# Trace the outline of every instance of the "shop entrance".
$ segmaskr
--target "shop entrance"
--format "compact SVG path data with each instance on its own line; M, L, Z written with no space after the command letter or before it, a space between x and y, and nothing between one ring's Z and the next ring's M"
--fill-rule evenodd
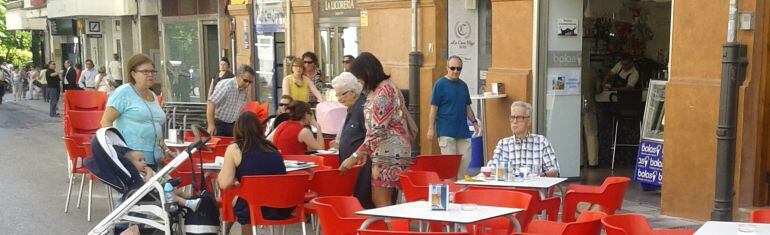
M557 153L563 176L584 178L592 184L600 184L609 174L634 178L636 162L640 141L644 139L653 139L662 144L663 122L663 96L655 97L656 102L646 102L652 84L667 80L667 74L671 21L671 1L621 0L585 0L581 1L557 0L541 0L539 5L538 40L535 88L536 123L535 129L549 138ZM627 84L622 85L616 84L618 70ZM656 110L645 115L645 108ZM620 62L622 58L628 58L624 64ZM619 69L621 63L628 67ZM643 132L650 138L642 138Z
M357 56L359 52L359 46L358 42L359 34L359 28L356 26L328 26L320 28L320 51L319 55L321 62L322 70L329 81L344 71L343 56L348 55Z

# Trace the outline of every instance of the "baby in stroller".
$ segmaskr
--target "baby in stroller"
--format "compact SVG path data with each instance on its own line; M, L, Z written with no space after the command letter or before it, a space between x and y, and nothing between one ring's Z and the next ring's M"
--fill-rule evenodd
M126 153L124 157L130 160L133 165L139 172L142 178L146 180L152 177L155 173L151 168L147 166L143 152L133 150ZM200 203L200 199L195 199L187 200L192 197L192 195L181 190L175 188L175 199L176 203L180 206L184 206L191 209L192 211L196 211Z

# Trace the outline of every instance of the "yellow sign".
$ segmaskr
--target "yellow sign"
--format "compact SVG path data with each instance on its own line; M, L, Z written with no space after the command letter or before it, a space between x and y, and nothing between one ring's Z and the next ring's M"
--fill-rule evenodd
M368 26L368 11L365 9L361 9L360 12L360 25L361 27L365 27Z
M231 4L234 5L250 4L251 2L251 0L231 0Z

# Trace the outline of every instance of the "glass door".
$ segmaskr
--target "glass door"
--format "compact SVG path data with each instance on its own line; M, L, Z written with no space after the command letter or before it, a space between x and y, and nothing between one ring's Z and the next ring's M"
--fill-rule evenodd
M537 88L535 100L537 111L537 125L536 132L546 136L554 148L560 167L560 176L565 177L580 177L581 143L581 115L583 104L581 95L582 25L583 5L582 1L564 0L539 0L538 53L537 68L538 72L536 82Z
M325 76L330 80L344 71L342 61L342 57L345 55L357 56L359 52L358 35L358 27L328 27L321 29L321 36L320 45L321 51L320 58L322 66L321 68Z

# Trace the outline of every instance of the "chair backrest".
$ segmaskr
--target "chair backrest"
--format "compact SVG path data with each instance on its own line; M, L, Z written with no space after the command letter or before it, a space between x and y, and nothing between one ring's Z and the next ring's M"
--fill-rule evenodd
M576 222L572 222L567 224L564 229L562 233L564 235L600 235L602 228L601 219L607 217L607 213L592 211L588 211L581 213Z
M471 234L467 232L424 232L404 231L400 231L378 230L358 230L358 234L361 235L467 235Z
M457 177L457 173L460 167L462 155L418 155L415 160L415 161L410 167L411 170L416 171L430 171L438 173L439 178L443 180Z
M505 188L495 187L475 186L471 186L467 189L470 191L475 190L492 190L513 191L527 194L531 196L529 207L526 213L528 220L532 220L534 216L539 214L544 210L548 211L548 220L556 221L558 217L558 214L560 198L556 197L548 200L557 200L551 210L541 198L539 191L534 189L518 188ZM522 224L526 227L528 224Z
M104 110L106 105L107 99L108 97L106 93L102 92L94 91L67 90L63 100L66 108L67 106L68 111L87 111Z
M71 110L64 115L67 115L67 125L70 132L73 132L67 134L94 134L101 126L100 122L104 112L103 110L91 111L79 111Z
M770 223L770 209L763 209L759 210L756 210L751 213L750 218L750 222L753 223Z
M338 169L323 170L315 171L310 181L310 190L317 193L317 197L336 196L352 196L354 192L359 173L362 167L358 166L351 169L343 175Z
M645 234L650 234L652 230L647 221L645 217L641 215L631 214L622 214L618 215L610 215L600 220L604 226L607 235L622 235Z
M266 222L262 214L262 210L256 208L266 207L279 208L287 208L296 207L302 211L304 203L304 197L306 192L309 188L309 175L303 174L288 174L286 175L269 175L247 176L242 177L240 181L239 198L246 200L249 205L252 225L263 224ZM303 211L297 214L303 214Z
M610 200L605 200L605 204L603 204L604 210L611 213L621 208L624 196L629 183L632 179L625 177L607 177L601 186L602 191L605 198Z
M220 191L222 216L221 217L222 221L227 222L236 222L237 220L234 214L233 206L234 206L233 200L238 194L239 186L234 185L226 189Z
M533 216L532 212L528 211L533 197L528 194L514 191L498 190L469 190L455 193L454 199L454 203L472 203L485 206L491 206L513 208L519 208L525 211L515 215L522 225L523 230L527 226ZM513 229L507 219L503 218L498 218L482 222L486 226L499 229L508 229L513 232Z
M247 102L242 111L243 112L249 111L253 112L257 116L261 123L264 123L267 119L269 115L269 107L267 103L263 104L258 103L260 102L254 101L250 101L252 102Z
M428 194L428 188L430 184L438 184L442 182L438 177L437 173L428 171L406 171L408 172L403 172L398 175L406 201L411 202L421 200L427 200Z
M84 159L88 157L88 153L86 149L83 145L78 143L76 139L74 138L65 137L64 140L66 149L71 166L73 170L77 167L78 159Z

